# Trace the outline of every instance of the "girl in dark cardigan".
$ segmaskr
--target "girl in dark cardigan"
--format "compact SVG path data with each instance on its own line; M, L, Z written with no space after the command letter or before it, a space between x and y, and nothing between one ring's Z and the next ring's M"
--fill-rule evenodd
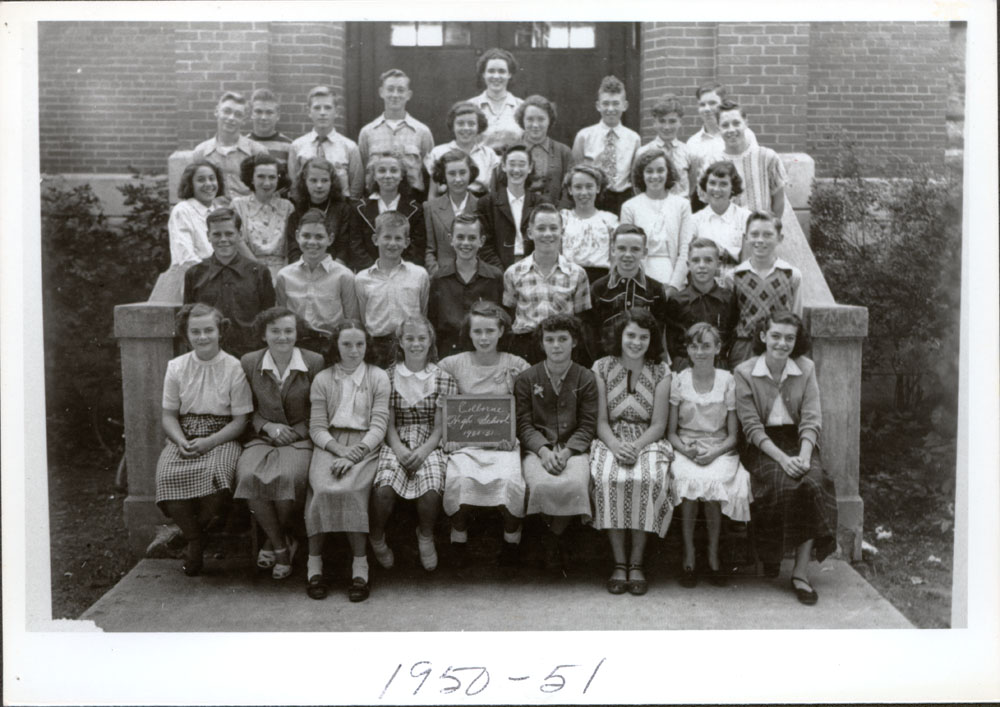
M348 231L350 219L350 204L343 194L343 190L334 165L322 157L313 157L305 162L291 196L295 204L295 209L287 221L285 236L288 263L296 263L302 255L296 237L296 233L301 217L312 208L322 210L326 216L327 233L332 240L328 250L332 257L343 264L347 264Z

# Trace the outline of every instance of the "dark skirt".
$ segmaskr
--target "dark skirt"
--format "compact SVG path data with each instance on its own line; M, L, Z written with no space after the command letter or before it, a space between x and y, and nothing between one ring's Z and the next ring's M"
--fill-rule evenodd
M779 464L757 448L749 445L744 454L744 464L750 473L753 498L751 513L758 555L762 562L780 562L785 552L793 550L806 541L813 539L816 559L820 562L836 550L836 538L838 515L836 492L833 479L823 470L818 447L813 450L809 472L798 479L793 479L785 473ZM797 455L800 445L797 427L793 425L768 427L765 431L772 442L788 455Z

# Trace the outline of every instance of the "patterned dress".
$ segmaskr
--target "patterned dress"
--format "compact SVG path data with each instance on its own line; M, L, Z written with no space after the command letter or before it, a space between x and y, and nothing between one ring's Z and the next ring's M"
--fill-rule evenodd
M287 264L285 234L287 221L294 210L293 204L288 200L275 196L267 205L257 200L255 195L244 196L232 199L232 208L239 214L242 224L242 236L247 245L256 258L267 265L272 275L272 281L276 278L278 271Z
M677 452L672 467L675 505L685 499L721 502L721 512L735 521L745 522L750 520L749 504L752 499L750 489L750 478L735 449L718 457L708 465L698 464ZM688 368L677 374L672 381L670 403L678 406L678 419L677 434L685 444L699 443L718 444L728 437L727 415L735 409L735 381L731 373L716 368L713 389L703 394L694 389L692 369Z
M402 443L412 450L426 442L433 432L436 412L443 403L442 396L457 394L458 388L453 377L434 364L429 364L425 370L432 377L431 392L414 405L406 401L398 390L401 364L393 364L387 371L392 387L390 398L390 413L393 417L396 431ZM405 470L387 441L380 450L374 488L390 485L402 499L415 499L431 491L441 493L445 485L446 457L440 447L432 450L419 469L410 476Z
M599 529L633 529L654 532L663 537L667 532L675 503L672 493L670 462L672 448L664 438L651 443L639 451L637 463L630 467L620 466L611 451L598 437L592 443L590 463L594 509L593 526ZM630 375L618 357L607 356L594 363L593 369L606 391L609 423L616 438L622 442L632 442L648 429L652 418L656 386L670 372L666 364L646 362L634 385L634 391L629 390Z
M448 455L443 507L446 514L453 515L464 505L483 507L503 506L515 517L524 517L526 487L522 472L520 449L516 446L512 451L506 451L464 447ZM472 352L464 352L443 359L439 366L455 377L459 393L475 395L500 394L513 394L513 377L530 367L525 359L501 351L497 366L477 366Z

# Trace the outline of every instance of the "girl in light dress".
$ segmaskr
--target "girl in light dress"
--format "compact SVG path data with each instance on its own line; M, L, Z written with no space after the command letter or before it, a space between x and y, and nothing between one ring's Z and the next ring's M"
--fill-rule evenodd
M220 168L208 161L197 161L186 166L181 176L178 189L179 202L172 208L168 221L169 246L172 266L188 267L212 256L213 250L207 236L206 216L215 207L229 204L225 194L224 178Z
M702 175L699 184L702 191L707 197L707 207L693 214L694 238L706 237L718 245L720 253L720 266L717 278L722 283L734 267L744 260L743 252L747 220L752 212L732 200L743 192L742 180L733 162L719 161L711 164Z
M490 48L477 57L476 71L485 87L484 92L468 100L483 110L487 120L487 127L482 133L482 141L488 147L500 153L507 146L516 142L520 129L514 117L516 109L523 101L509 92L508 88L519 68L517 61L509 51L501 48Z
M217 309L201 303L183 305L176 318L177 331L183 333L193 350L169 361L164 379L162 425L168 442L158 459L155 478L157 506L178 525L186 542L183 570L189 577L199 574L203 565L203 532L224 522L241 447L237 440L242 433L253 407L250 388L238 360L220 349L220 335L228 322Z
M514 566L518 561L525 502L525 482L521 471L520 450L516 444L509 450L460 447L450 442L443 503L444 510L451 520L451 546L457 566L462 567L466 563L469 507L499 507L503 520L503 539L499 562L503 566ZM474 350L447 357L438 364L456 379L459 394L467 395L508 395L513 393L514 378L530 366L523 358L498 350L498 343L510 327L510 318L500 306L491 302L481 301L473 305L466 317L463 334L473 342Z
M371 354L370 337L358 321L345 320L334 328L326 358L328 367L315 376L310 393L310 436L314 445L309 471L309 486L306 498L305 522L309 545L307 595L314 599L324 599L328 591L322 556L326 532L346 532L352 553L351 584L347 594L351 602L367 600L370 592L369 571L366 553L370 493L389 419L390 384L385 372L365 361Z
M565 174L564 187L574 204L574 209L562 209L561 214L564 226L562 252L568 259L584 268L591 284L609 272L610 237L619 224L618 218L610 212L598 210L594 204L606 186L606 177L600 169L590 165L576 165Z
M663 438L666 427L671 376L669 368L662 360L662 340L657 323L646 309L630 309L616 327L615 352L596 361L592 367L597 379L598 402L597 435L591 446L590 469L595 528L606 530L616 564L606 586L611 594L645 594L649 587L643 571L643 559L648 532L665 537L675 502L672 495L670 465L673 454L669 443ZM629 551L626 547L628 539L632 543Z
M380 451L374 485L373 522L369 538L376 558L386 570L394 566L394 554L386 543L385 527L398 499L416 500L418 519L417 538L420 561L425 570L432 571L437 568L438 560L434 540L434 526L438 516L445 483L446 458L439 446L443 430L443 397L458 391L454 378L431 361L436 358L433 327L425 317L414 316L400 324L396 332L396 362L386 370L391 383L390 412L385 444Z
M814 551L819 563L837 549L838 509L834 481L822 466L818 449L822 420L815 364L803 354L809 349L808 337L798 315L780 309L768 316L758 336L765 352L742 363L735 369L737 413L747 441L743 454L752 481L754 529L757 553L762 561L765 577L777 577L785 549L795 549L790 585L800 603L813 606L819 597L808 578L808 566Z
M499 165L500 160L496 151L481 142L480 136L487 128L487 117L477 105L467 101L461 101L454 104L450 109L446 119L446 123L454 138L451 142L436 145L424 159L424 165L433 180L428 194L429 198L442 194L451 187L443 178L435 175L436 163L448 152L456 149L467 155L476 166L478 174L470 180L469 191L477 198L488 191L494 171Z
M719 560L719 539L722 513L734 521L749 522L750 480L737 455L737 422L734 378L728 371L715 368L715 360L721 349L720 333L708 323L699 322L686 331L687 354L693 365L676 374L670 392L670 414L668 426L668 438L676 454L673 466L674 502L681 505L684 554L680 583L687 588L696 586L694 532L699 502L704 506L708 535L707 574L713 585L722 586L727 582Z
M673 165L664 151L656 149L641 153L633 166L632 183L641 193L622 204L620 222L640 226L646 232L648 253L644 266L645 273L663 284L667 297L686 288L688 248L694 231L689 201L683 197L669 192L676 179Z
M241 165L241 179L252 191L250 195L233 198L231 207L240 215L242 239L239 244L240 252L246 257L267 264L273 281L279 270L287 264L285 235L287 222L294 209L293 203L277 195L278 191L286 186L287 179L283 167L275 157L265 153L246 158Z
M297 545L292 528L294 517L302 512L312 451L308 428L310 414L309 399L311 382L324 365L322 355L296 347L297 321L293 312L283 307L272 307L260 313L255 320L255 327L266 345L264 349L244 354L241 363L253 394L255 412L251 420L254 435L245 445L237 466L237 486L233 496L245 500L267 537L257 556L257 567L272 570L272 579L284 579L290 576Z

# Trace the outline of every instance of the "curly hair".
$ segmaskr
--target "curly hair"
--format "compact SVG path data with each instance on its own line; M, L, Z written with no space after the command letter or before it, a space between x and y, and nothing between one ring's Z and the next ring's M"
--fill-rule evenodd
M441 184L446 184L445 170L448 163L453 162L465 162L469 169L470 176L469 181L470 184L478 178L479 174L479 168L468 154L458 149L452 149L441 155L434 163L431 176L434 182Z
M332 366L341 361L339 346L339 338L342 333L349 330L359 330L364 334L365 340L365 353L363 359L365 363L370 363L374 355L372 337L358 320L350 319L345 319L333 327L329 342L323 353L325 364L328 367Z
M597 185L597 193L596 197L600 197L606 188L608 183L607 177L604 171L595 165L591 164L577 164L570 168L563 177L563 188L568 192L571 186L573 176L578 173L583 174L594 180Z
M571 335L575 348L582 345L582 324L579 318L570 314L555 314L549 316L539 324L534 333L534 337L536 346L539 351L544 351L542 344L545 332L551 333L561 331L566 331Z
M263 165L275 165L278 177L276 191L286 188L290 184L284 164L268 153L260 153L246 158L241 162L240 171L240 176L241 180L246 186L252 190L254 189L254 173L257 167Z
M407 176L407 168L401 152L397 151L385 151L371 155L366 166L365 175L366 190L370 190L378 191L379 186L375 178L375 172L376 166L380 160L387 159L394 159L399 165L401 176L400 183L398 187L398 191L403 201L408 200L410 195L410 188Z
M495 320L501 330L497 348L500 349L510 332L512 322L509 314L497 303L486 300L479 300L471 306L463 319L460 331L460 342L471 342L471 320L474 315Z
M526 97L515 111L514 117L517 124L524 130L524 115L528 107L534 107L543 110L548 116L550 129L555 124L557 117L557 111L555 103L543 96L536 94Z
M436 333L433 324L425 317L421 315L411 315L402 321L396 328L394 332L393 340L394 359L397 361L403 361L405 357L405 353L402 348L402 341L405 327L412 324L416 324L424 326L429 335L430 343L427 354L427 362L433 362L437 361L438 357L436 346Z
M511 52L501 48L492 48L483 52L476 61L476 71L479 81L482 82L486 67L489 61L495 59L500 59L506 62L510 77L508 85L512 82L519 69L519 65Z
M286 307L277 306L273 306L258 313L253 320L253 327L255 335L258 339L263 340L265 336L267 326L273 322L281 318L290 316L294 318L296 325L296 340L306 330L304 322L296 314Z
M477 125L477 133L481 134L488 128L488 120L485 114L479 107L472 103L467 101L459 101L452 105L446 117L446 124L453 137L455 133L454 128L454 123L457 118L463 115L472 114L476 115Z
M753 351L757 354L765 353L766 347L764 339L766 333L772 324L779 324L796 326L796 340L789 358L797 358L810 352L811 341L801 318L793 312L786 310L774 310L756 327L753 342Z
M706 337L711 337L714 342L721 346L722 341L720 333L716 327L706 322L697 322L686 330L684 339L685 347L697 343L704 341Z
M648 331L650 336L649 345L644 355L644 360L655 363L661 361L663 352L663 344L660 326L650 312L643 308L633 308L624 312L615 325L613 347L612 353L620 358L623 354L622 347L623 332L630 322L637 326Z
M725 177L729 178L731 186L731 198L734 198L743 193L743 182L734 164L727 160L723 160L714 162L706 168L699 181L699 185L703 191L707 189L708 176Z
M665 191L669 191L677 181L677 174L672 162L668 156L663 150L657 149L652 149L644 152L639 155L635 162L632 173L632 182L638 192L646 192L646 187L644 173L645 168L657 159L662 158L665 162L667 170L667 174L665 186Z
M187 199L194 198L194 192L193 179L198 169L202 167L206 167L212 170L216 177L217 185L217 191L216 196L225 196L225 184L224 175L221 169L216 165L205 160L198 160L186 166L182 173L178 188L178 199Z
M330 190L327 200L328 204L346 200L343 194L343 186L336 172L336 167L322 156L317 156L306 160L303 164L298 177L292 190L292 197L299 209L306 207L312 203L307 184L308 172L309 168L316 168L327 172L330 178Z

